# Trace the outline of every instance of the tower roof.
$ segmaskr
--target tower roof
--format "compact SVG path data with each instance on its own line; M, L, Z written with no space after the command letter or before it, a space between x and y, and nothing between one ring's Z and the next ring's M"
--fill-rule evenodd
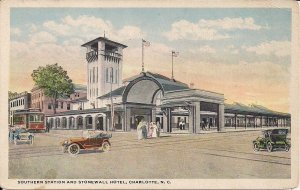
M109 40L108 38L103 37L99 37L95 39L85 43L82 45L80 46L85 47L86 47L96 42L101 41L107 42L115 45L120 46L123 48L129 47L125 45L114 41Z

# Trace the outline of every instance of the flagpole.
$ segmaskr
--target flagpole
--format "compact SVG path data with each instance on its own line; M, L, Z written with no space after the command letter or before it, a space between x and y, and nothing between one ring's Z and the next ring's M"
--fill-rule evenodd
M144 43L142 38L142 72L144 72Z
M170 78L174 79L173 70L173 57L175 52L173 50L172 52L172 77Z

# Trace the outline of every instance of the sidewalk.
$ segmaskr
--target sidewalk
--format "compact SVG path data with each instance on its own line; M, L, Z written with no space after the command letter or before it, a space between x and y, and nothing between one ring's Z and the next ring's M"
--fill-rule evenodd
M191 133L190 134L188 130L176 130L170 133L167 133L161 132L161 136L168 136L187 135L207 134L216 133L225 133L242 132L260 131L270 129L277 129L277 127L265 127L261 128L246 128L248 129L242 128L238 129L230 128L225 128L225 130L223 131L217 131L217 129L209 130L206 131L202 130L201 129L200 133L195 134ZM77 137L82 136L82 134L84 130L63 130L57 129L59 130L50 130L50 132L48 133L40 133L43 135L54 136L67 138L70 137ZM109 133L116 134L120 134L118 135L125 134L135 134L136 132L136 130L131 130L133 131L109 131ZM289 130L291 129L289 128L288 128Z

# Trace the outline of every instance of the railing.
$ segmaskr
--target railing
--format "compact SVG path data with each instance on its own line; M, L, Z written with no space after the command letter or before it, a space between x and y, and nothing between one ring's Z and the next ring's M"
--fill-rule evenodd
M89 63L90 62L94 61L98 59L98 51L91 51L87 53L86 54L86 59Z

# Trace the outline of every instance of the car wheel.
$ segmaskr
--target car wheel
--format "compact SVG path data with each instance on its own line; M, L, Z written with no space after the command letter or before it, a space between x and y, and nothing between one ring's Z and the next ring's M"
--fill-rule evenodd
M285 150L287 153L290 149L290 145L286 144L285 146Z
M258 143L254 143L253 146L253 150L255 151L259 151L260 149L258 145Z
M272 152L273 148L273 146L271 142L268 142L267 144L267 148L268 152Z
M108 152L110 149L110 144L107 142L103 142L102 145L102 151L104 152Z
M14 138L14 144L17 145L17 138Z
M74 143L75 144L71 144L68 148L68 152L72 155L77 155L79 153L80 149L79 145Z

